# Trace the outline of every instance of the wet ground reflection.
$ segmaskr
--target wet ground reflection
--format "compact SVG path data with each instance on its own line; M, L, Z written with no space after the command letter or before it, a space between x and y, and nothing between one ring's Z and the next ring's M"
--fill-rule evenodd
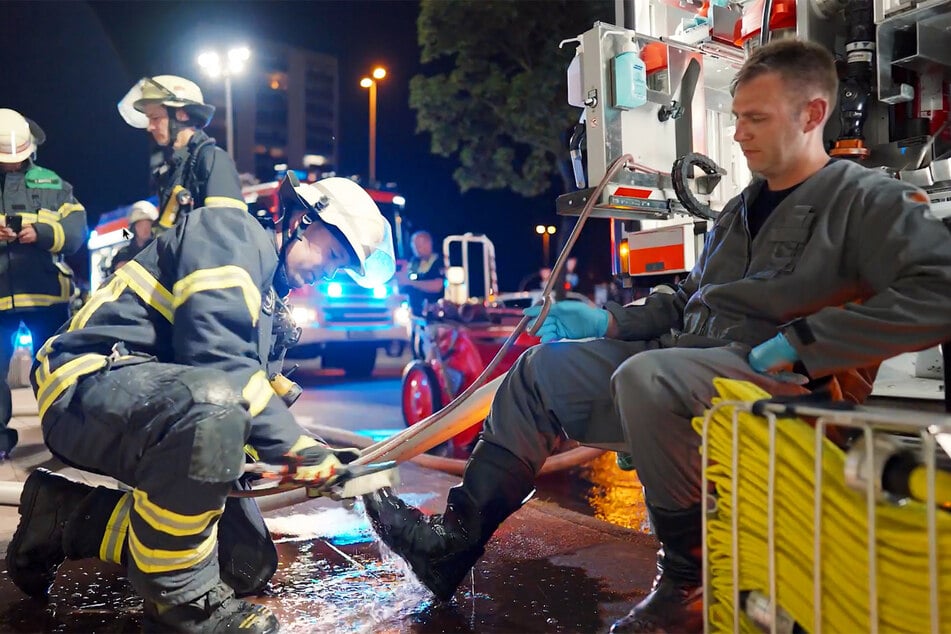
M554 564L545 559L527 559L519 552L512 558L494 550L478 564L478 572L464 582L452 603L441 605L411 576L402 561L381 549L373 539L360 505L350 511L338 507L313 509L304 514L269 519L272 531L276 532L281 564L265 595L254 600L272 607L282 622L281 632L595 632L603 628L598 612L599 603L617 599L579 569ZM47 605L27 599L9 599L20 596L4 574L0 594L7 599L0 610L0 632L139 632L142 607L120 569L103 564L70 562L64 566Z

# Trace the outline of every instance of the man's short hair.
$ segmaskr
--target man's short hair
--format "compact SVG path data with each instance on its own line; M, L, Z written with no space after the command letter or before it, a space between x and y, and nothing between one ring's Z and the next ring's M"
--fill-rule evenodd
M424 237L428 239L431 244L433 243L433 239L431 234L427 231L423 230L415 231L411 236L411 240L415 240L418 237Z
M755 49L734 78L731 88L732 95L738 86L759 76L771 72L779 74L786 86L800 93L806 93L817 90L828 99L830 111L835 107L838 93L838 77L833 56L827 49L817 43L790 39L781 39Z

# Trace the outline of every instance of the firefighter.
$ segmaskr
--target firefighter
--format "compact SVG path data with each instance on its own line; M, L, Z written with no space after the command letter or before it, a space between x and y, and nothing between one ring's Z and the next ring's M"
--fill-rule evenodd
M154 204L147 200L142 200L134 203L131 207L127 217L128 227L131 237L129 243L120 249L113 258L111 264L111 269L113 273L133 258L153 241L153 227L158 218L158 211Z
M873 371L883 360L903 352L924 349L951 337L951 235L931 212L926 195L911 185L847 161L830 161L823 142L823 129L838 95L834 58L819 45L782 39L754 51L736 77L733 109L737 119L735 136L757 178L718 215L698 263L673 294L652 294L644 306L593 308L579 302L555 303L539 331L543 342L565 339L595 339L544 344L525 351L499 388L480 439L467 464L461 484L450 491L444 514L427 517L386 491L364 498L377 532L439 599L448 600L478 558L495 529L529 497L542 464L566 435L577 441L629 453L642 483L654 533L662 545L653 590L612 628L612 632L699 631L702 627L700 436L691 429L691 419L702 414L714 398L714 377L748 380L775 395L802 394L822 381L841 374L840 390L859 402L870 394ZM538 317L538 306L525 311Z
M445 273L440 257L433 249L433 239L430 233L426 231L417 231L411 237L413 255L405 269L398 272L397 277L398 285L401 291L407 294L412 314L418 316L423 316L426 303L433 304L443 297L443 292L445 281Z
M84 242L87 230L85 209L74 197L71 185L54 172L34 163L37 146L46 138L40 127L14 110L0 108L0 252L0 459L5 458L17 443L17 431L6 428L12 416L11 395L7 377L14 348L13 339L22 321L31 333L34 349L38 349L68 318L69 304L73 289L72 274L62 257L75 253Z
M224 207L195 209L126 265L39 351L32 375L45 440L51 452L68 465L116 478L133 488L129 492L91 487L39 469L26 479L20 503L20 522L7 551L7 570L14 583L29 596L45 598L62 560L95 557L127 566L130 582L144 601L144 620L154 631L271 633L277 629L277 618L265 608L235 597L261 590L277 567L276 552L253 500L240 508L227 498L245 463L245 448L262 462L295 464L294 479L318 487L331 481L334 468L358 455L354 451L334 450L314 440L300 427L269 382L282 363L269 352L286 349L283 341L273 341L275 314L289 288L313 283L343 269L360 284L372 287L390 278L395 270L390 226L365 191L348 179L333 178L306 186L287 179L282 186L285 213L278 219L280 233L242 209Z
M210 123L216 107L205 102L200 89L194 82L171 74L142 78L119 103L118 108L123 119L131 126L148 130L158 149L153 156L153 177L159 192L159 218L157 230L163 231L169 228L192 207L228 207L246 209L241 192L240 180L233 159L202 130Z

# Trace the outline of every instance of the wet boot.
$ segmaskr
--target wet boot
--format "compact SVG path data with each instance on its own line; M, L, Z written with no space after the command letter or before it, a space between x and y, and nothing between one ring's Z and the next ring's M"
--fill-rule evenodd
M122 497L123 492L103 487L94 488L40 468L31 473L24 485L19 504L20 521L7 550L6 561L8 573L13 583L26 594L35 598L46 599L57 569L67 557L74 559L97 557L109 517Z
M146 600L143 605L143 631L159 633L177 632L192 634L219 634L239 632L243 634L269 634L279 631L279 622L275 615L266 607L236 598L232 589L225 583L219 582L211 591L190 602L169 606Z
M658 574L654 580L651 592L624 617L615 623L610 630L611 634L622 634L652 632L701 632L703 627L702 584L702 528L701 505L678 511L668 511L647 505L655 532L663 547L658 553L657 568Z
M426 516L416 508L408 506L387 489L363 497L367 513L377 534L385 544L408 563L416 576L439 600L447 601L451 599L458 585L484 552L484 546L503 520L520 508L533 489L534 474L523 461L507 450L480 440L466 465L462 484L450 489L445 514Z

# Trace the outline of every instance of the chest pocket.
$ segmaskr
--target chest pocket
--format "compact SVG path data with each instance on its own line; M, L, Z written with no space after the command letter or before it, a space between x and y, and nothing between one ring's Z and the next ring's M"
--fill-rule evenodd
M762 270L752 277L756 278L767 279L794 272L801 258L811 234L815 219L815 214L811 206L799 205L784 214L782 218L776 218L779 222L767 231L765 249L769 252L768 260Z

